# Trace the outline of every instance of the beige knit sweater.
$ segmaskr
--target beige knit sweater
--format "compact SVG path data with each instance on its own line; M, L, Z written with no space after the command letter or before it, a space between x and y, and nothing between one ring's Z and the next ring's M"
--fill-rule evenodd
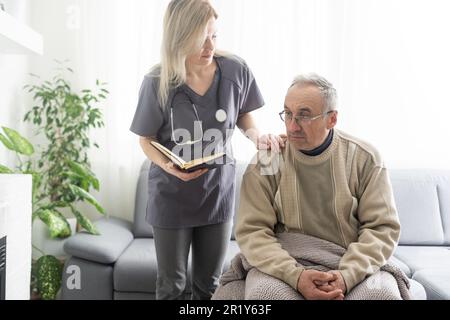
M280 155L272 154L268 156L261 151L247 169L242 182L240 201L236 230L236 237L241 250L251 265L266 273L284 281L296 290L299 277L304 268L281 247L274 235L275 231L299 232L333 242L347 249L339 264L339 270L343 276L348 292L356 285L384 265L392 254L400 236L400 227L394 201L392 190L387 171L379 154L374 147L341 131L335 129L331 145L319 156L308 156L294 149L288 143Z

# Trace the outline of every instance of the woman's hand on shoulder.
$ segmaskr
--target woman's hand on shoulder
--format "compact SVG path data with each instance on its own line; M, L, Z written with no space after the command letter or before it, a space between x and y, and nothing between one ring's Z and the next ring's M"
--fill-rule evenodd
M285 143L287 139L287 138L286 134L275 135L273 134L263 134L258 137L257 141L256 146L258 150L272 150L276 152L280 152L280 149L285 147Z
M168 173L178 178L183 181L187 182L188 181L193 180L199 177L208 171L208 169L201 169L191 172L187 172L180 169L172 162L170 161L166 163L165 163L162 169Z

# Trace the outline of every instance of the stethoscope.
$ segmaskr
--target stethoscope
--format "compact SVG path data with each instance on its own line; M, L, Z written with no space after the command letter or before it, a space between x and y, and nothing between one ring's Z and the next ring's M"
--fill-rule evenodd
M171 138L173 142L177 145L191 145L199 142L203 140L203 133L202 122L198 114L197 108L195 104L187 92L180 88L177 88L176 91L171 100L170 107L170 116L171 134ZM202 133L199 139L185 141L187 142L178 143L174 131L174 117L173 102L176 96L181 93L184 93L191 105L195 116L194 124L197 123L199 124L199 131ZM215 117L218 122L224 122L227 118L227 114L220 106L216 112ZM217 66L219 69L220 73L219 77L217 90L216 101L219 102L221 90L221 81L222 75L220 67L217 61Z

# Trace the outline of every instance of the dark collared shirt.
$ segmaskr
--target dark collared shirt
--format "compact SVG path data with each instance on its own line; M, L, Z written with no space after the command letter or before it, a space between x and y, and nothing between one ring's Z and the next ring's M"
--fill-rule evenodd
M321 145L316 148L312 150L299 150L304 154L310 156L317 156L324 152L330 145L332 141L333 137L333 128L329 133L327 137L324 142Z

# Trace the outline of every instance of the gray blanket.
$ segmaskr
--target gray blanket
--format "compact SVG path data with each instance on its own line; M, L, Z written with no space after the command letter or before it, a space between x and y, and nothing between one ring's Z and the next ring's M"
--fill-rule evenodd
M222 275L219 286L211 299L220 300L241 300L245 299L258 300L303 300L302 295L286 283L260 271L250 265L243 255L239 253L233 258L230 268ZM298 233L279 233L277 237L282 247L303 266L307 269L314 269L322 271L337 270L341 257L345 253L345 249L333 243L313 237ZM373 274L365 279L356 286L345 296L345 300L410 300L409 286L409 280L401 269L388 262Z

